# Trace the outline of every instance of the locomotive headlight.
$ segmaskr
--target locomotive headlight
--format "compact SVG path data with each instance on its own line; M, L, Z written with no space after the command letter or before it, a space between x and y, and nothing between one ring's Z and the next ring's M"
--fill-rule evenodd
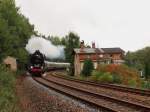
M29 67L32 69L33 67L34 66Z

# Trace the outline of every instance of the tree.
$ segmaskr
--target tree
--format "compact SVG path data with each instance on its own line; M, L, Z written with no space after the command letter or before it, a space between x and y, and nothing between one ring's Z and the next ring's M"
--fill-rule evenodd
M66 50L65 48L66 59L68 62L72 62L73 61L72 58L73 60L73 55L72 55L74 48L79 48L80 40L79 42L80 37L76 34L72 32L71 32L65 37L66 39Z
M53 45L62 45L61 38L57 36L48 36L48 40L50 40Z
M82 69L82 74L87 77L88 76L90 76L94 68L93 62L89 59L88 59L84 61L83 70Z
M145 73L145 78L148 79L150 78L150 47L148 47L144 49L145 51L144 61Z
M150 78L150 47L146 47L146 48L141 49L134 52L128 52L125 57L125 61L128 66L135 68L139 70L141 70L145 72L144 76L145 76L146 79Z
M65 51L66 61L70 63L71 63L71 70L70 68L71 73L69 74L73 75L74 73L74 57L73 52L74 48L79 48L80 42L80 37L76 34L72 32L70 32L65 38L66 46Z
M64 37L62 37L61 40L61 44L65 46L67 45L67 39Z
M27 53L25 49L25 46L28 40L31 36L31 35L35 34L34 30L34 26L30 24L28 19L22 15L19 11L19 9L15 4L15 0L0 0L0 43L1 41L0 48L0 59L2 62L2 59L9 55L15 57L20 60L21 60L24 64L27 58Z

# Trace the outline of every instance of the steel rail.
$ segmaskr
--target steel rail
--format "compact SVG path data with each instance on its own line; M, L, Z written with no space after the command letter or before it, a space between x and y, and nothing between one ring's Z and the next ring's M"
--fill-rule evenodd
M68 92L61 90L51 85L49 85L45 83L44 84L41 80L40 82L41 78L40 80L36 78L33 78L35 81L44 86L51 89L56 91L57 92L61 93L74 98L82 101L94 106L99 107L107 111L112 112L121 112L116 110L115 110L112 108L108 107L104 105L99 104L91 100L85 99L77 95L68 93ZM55 84L57 83L51 82ZM59 83L58 85L60 86ZM45 80L44 78L43 80Z
M69 77L65 77L61 75L58 75L54 74L54 72L50 75L61 78L68 80L70 80L76 82L87 84L95 86L107 88L111 89L115 90L113 89L120 91L133 93L131 94L139 94L145 96L150 96L150 91L149 90L145 90L134 88L122 86L111 84L98 83L93 81L85 81L73 78Z
M99 93L94 91L95 92L91 92L90 90L78 88L70 85L64 84L59 83L48 79L47 78L43 78L44 80L52 82L56 84L65 86L66 87L80 91L88 93L95 96L96 95L98 97L102 97L108 99L117 103L121 103L126 105L127 104L129 106L133 106L131 107L138 108L144 110L144 112L147 112L145 111L149 112L147 110L150 110L150 106L143 105L138 103L134 103L130 101L122 100L124 99L119 99L115 97L110 96L102 94Z

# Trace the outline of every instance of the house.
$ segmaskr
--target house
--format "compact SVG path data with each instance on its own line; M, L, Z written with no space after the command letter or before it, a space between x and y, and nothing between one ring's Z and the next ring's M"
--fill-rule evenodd
M75 75L80 75L81 72L83 68L84 62L87 59L91 59L93 62L95 70L96 69L99 63L100 64L108 64L112 63L116 64L120 64L124 62L123 58L125 51L118 47L114 48L97 48L95 47L95 43L92 43L92 48L86 48L84 47L84 43L82 40L80 47L81 48L75 48L74 51L74 63L75 71Z

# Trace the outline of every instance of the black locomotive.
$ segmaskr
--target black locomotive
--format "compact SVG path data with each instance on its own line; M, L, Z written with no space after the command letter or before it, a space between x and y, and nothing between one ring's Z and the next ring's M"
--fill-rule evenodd
M28 69L29 73L33 74L32 75L40 76L44 73L45 69L44 71L45 67L45 64L44 59L45 61L45 56L38 50L37 50L32 54L30 56Z

